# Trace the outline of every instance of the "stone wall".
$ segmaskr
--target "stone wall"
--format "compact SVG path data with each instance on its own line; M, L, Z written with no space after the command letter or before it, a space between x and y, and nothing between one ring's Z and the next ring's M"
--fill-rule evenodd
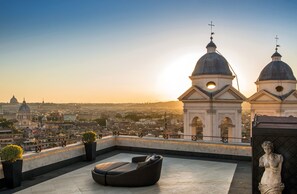
M251 146L244 144L233 144L213 143L203 142L187 141L182 139L172 140L173 139L168 140L156 138L145 138L147 137L142 138L126 136L118 136L115 140L117 146L132 147L168 150L176 151L191 152L203 153L216 154L227 155L240 156L244 156L251 157Z
M227 155L242 156L251 156L251 148L249 145L235 144L211 143L201 142L187 141L182 139L174 140L170 139L168 140L157 138L149 138L145 137L143 138L127 136L109 136L99 140L97 140L97 151L116 146L122 147L126 147L148 149L156 149L173 151L190 152L202 153ZM74 144L68 145L64 148L60 147L44 150L39 153L32 152L24 154L23 159L23 172L30 171L42 167L60 162L66 160L85 155L84 145L81 143ZM0 179L4 178L3 177L2 165L0 163Z
M60 162L65 160L70 159L81 156L85 154L84 145L81 143L77 143L75 144L68 145L65 147L58 147L50 149L42 150L40 153L30 152L23 155L23 172L25 172L45 166ZM97 141L97 150L100 150L111 147L115 145L115 138L113 137L106 137L108 138L104 138ZM0 179L4 178L3 173L2 166L0 163Z

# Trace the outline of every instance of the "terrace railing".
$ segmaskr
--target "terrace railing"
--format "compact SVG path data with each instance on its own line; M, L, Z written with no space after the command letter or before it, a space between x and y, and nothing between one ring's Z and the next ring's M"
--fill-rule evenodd
M113 131L112 133L108 134L101 134L97 135L97 138L100 139L104 137L111 136L135 136L141 138L145 137L146 138L155 138L169 140L175 140L177 139L198 142L213 142L225 144L232 143L241 143L250 144L251 140L250 138L244 137L243 138L223 136L207 136L200 134L196 135L178 134L161 133L156 135L152 134L139 133L137 134L132 135L127 133L125 133L118 131ZM23 143L23 147L25 151L30 151L41 152L42 150L57 147L64 147L70 144L73 144L78 142L82 142L81 137L76 137L71 138L65 137L53 137L33 142Z
M207 136L200 134L196 135L178 134L174 134L164 133L155 135L151 134L139 133L136 135L140 138L145 137L150 137L168 139L182 139L195 141L200 142L212 142L231 143L245 143L250 144L251 142L251 138L245 137L245 136L241 138L237 137L223 136ZM113 136L127 135L131 136L131 134L123 133L118 131L114 131L113 134Z

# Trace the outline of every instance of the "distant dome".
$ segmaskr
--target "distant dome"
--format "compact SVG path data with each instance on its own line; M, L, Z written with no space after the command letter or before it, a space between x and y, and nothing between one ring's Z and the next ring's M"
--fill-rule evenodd
M209 52L211 53L207 53L201 57L198 61L192 74L192 76L207 75L212 74L216 74L232 76L232 74L229 68L227 60L222 56L215 52Z
M16 99L14 95L13 96L10 100L10 104L18 104L18 100Z
M18 111L18 113L30 113L30 109L28 105L27 105L25 100L24 100Z
M258 81L275 80L296 80L292 70L289 65L282 61L281 60L281 55L277 52L275 52L272 56L272 60L269 64L265 66L263 70L262 70L258 79Z

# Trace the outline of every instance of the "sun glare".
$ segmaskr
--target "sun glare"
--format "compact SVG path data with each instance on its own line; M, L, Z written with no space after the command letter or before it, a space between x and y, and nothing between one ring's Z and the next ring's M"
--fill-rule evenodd
M168 63L165 67L160 73L156 83L157 86L156 86L160 94L162 94L163 98L167 100L175 100L187 90L191 85L191 81L189 77L194 69L197 61L197 53L189 53L191 54L186 54L181 56L177 58L175 57L171 57L176 59L175 60Z

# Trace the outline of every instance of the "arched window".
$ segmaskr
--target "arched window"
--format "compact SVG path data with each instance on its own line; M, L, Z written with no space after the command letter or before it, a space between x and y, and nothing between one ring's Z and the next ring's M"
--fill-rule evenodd
M232 137L232 128L235 126L232 124L232 120L228 117L226 117L221 121L221 125L220 123L219 127L221 130L221 135L222 141L226 143L227 141L228 143L228 138Z
M192 133L192 135L196 135L197 139L198 140L202 140L203 138L203 124L200 118L198 117L194 117L191 123Z

